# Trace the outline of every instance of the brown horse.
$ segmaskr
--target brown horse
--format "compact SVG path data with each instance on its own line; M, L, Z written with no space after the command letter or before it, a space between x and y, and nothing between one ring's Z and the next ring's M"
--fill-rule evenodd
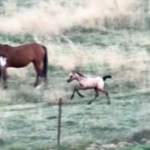
M34 86L35 86L39 85L40 81L40 78L43 78L45 82L47 80L48 62L47 50L46 47L37 43L29 43L31 44L27 44L15 47L8 45L6 45L0 44L0 55L5 56L6 60L6 62L4 66L2 67L1 74L2 72L3 86L5 88L7 88L7 69L8 67L21 68L26 66L30 63L33 63L36 73L36 80Z

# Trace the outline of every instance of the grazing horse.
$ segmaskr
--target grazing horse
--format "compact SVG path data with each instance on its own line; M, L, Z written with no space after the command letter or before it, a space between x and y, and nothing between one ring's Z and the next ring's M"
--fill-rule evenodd
M40 81L40 78L43 78L46 83L47 78L48 64L48 60L47 51L46 47L37 43L29 43L31 44L27 44L19 46L13 47L14 46L0 44L0 56L4 56L6 58L6 62L4 66L2 67L1 71L3 82L3 87L6 88L7 88L7 69L8 67L21 68L26 66L30 63L33 63L36 73L36 80L34 86L35 86L39 85Z
M74 97L75 92L77 92L77 94L81 97L85 97L78 91L81 90L94 89L95 93L95 95L94 99L91 100L87 103L90 104L99 96L99 92L101 92L105 94L107 98L108 102L109 105L110 103L109 95L108 93L104 88L104 81L108 78L112 78L111 75L107 75L103 77L89 77L85 76L82 74L78 72L73 71L73 73L72 71L69 75L69 79L68 77L67 82L72 82L70 81L77 80L79 83L79 85L75 87L72 96L71 94L71 99L75 98Z

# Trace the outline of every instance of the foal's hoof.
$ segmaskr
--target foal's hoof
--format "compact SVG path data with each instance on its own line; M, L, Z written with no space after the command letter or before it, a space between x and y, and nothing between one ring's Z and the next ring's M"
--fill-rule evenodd
M112 103L109 102L106 104L110 105Z
M73 94L70 98L72 100L74 98Z
M86 104L91 105L92 102L90 101Z

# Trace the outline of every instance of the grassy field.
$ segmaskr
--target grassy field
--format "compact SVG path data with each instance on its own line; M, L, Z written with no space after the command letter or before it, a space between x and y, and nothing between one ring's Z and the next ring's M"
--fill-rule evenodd
M26 149L40 150L56 149L57 123L57 113L58 108L57 104L59 97L62 97L64 101L63 107L61 149L76 150L74 149L81 150L88 149L92 150L107 149L120 149L123 147L130 147L128 149L142 149L143 144L146 150L148 146L150 137L145 133L149 133L150 119L149 115L150 113L149 109L150 105L149 100L149 86L150 82L148 74L149 74L149 64L150 59L148 49L149 32L143 32L122 30L118 32L116 31L80 31L74 30L70 32L66 32L64 36L71 41L71 43L57 36L53 37L58 40L50 41L52 44L44 44L48 47L50 61L49 66L49 77L48 88L39 90L33 88L33 84L35 76L32 66L20 70L18 69L8 69L10 77L9 82L9 89L4 91L1 87L1 105L0 109L1 117L0 145L3 150ZM111 74L114 78L106 81L106 87L110 93L112 105L107 105L105 97L102 95L91 105L87 105L87 103L94 95L93 91L87 91L81 92L86 96L84 99L80 98L76 95L74 101L70 101L70 96L75 83L67 84L66 80L70 70L75 68L86 74L97 75ZM138 145L134 148L133 145Z
M80 102L80 101L64 104L63 108L62 127L62 140L61 138L62 149L68 149L70 150L75 149L79 150L88 149L94 149L99 150L102 146L105 149L119 149L119 147L137 145L139 142L141 145L149 142L149 135L144 134L140 133L136 133L147 129L149 132L149 113L148 109L149 107L148 102L149 96L144 94L144 95L131 96L122 98L111 98L113 104L110 106L106 105L106 101L102 99L102 100L92 104L90 106L86 104L86 100ZM3 106L0 110L1 114L1 149L25 149L46 150L51 149L55 149L56 142L57 124L57 106L40 103L33 104L19 104ZM135 137L135 133L137 136Z
M119 1L105 0L91 2L90 0L80 1L76 0L68 1L64 0L58 1L44 0L46 1L24 1L14 0L12 1L5 1L0 2L1 11L0 38L0 42L14 45L18 45L34 41L41 43L47 47L48 51L49 61L48 84L46 88L36 89L33 86L35 75L32 65L21 69L16 69L12 68L8 69L9 77L8 84L9 88L5 91L1 84L0 97L0 150L54 150L58 149L56 142L57 134L58 98L63 97L62 130L60 150L150 150L150 105L149 101L150 97L150 81L149 77L150 71L150 41L148 1L139 2L126 0ZM66 80L71 70L77 70L88 75L102 76L108 74L112 74L112 79L106 81L106 88L109 92L112 105L107 105L106 97L102 95L91 105L87 105L88 101L94 97L93 91L82 91L86 98L81 98L76 95L73 101L70 101L70 96L74 87L76 82L68 84ZM99 9L104 12L99 14Z

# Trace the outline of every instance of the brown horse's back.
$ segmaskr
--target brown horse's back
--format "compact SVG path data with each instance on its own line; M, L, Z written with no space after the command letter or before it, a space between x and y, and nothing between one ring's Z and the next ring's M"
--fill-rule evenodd
M42 62L44 56L44 52L43 48L40 44L36 43L31 43L29 44L24 45L15 47L9 47L10 51L8 56L7 59L8 67L14 67L18 68L27 66L29 63L33 62L37 63L41 63L41 60Z

